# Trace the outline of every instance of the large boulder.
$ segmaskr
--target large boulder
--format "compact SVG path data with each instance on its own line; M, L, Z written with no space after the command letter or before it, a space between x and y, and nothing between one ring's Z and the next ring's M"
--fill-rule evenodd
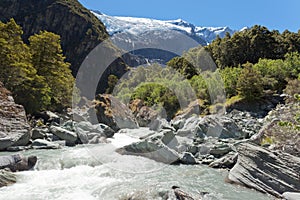
M198 125L202 119L197 116L192 116L184 121L184 125L182 126L181 124L181 128L177 131L177 135L179 136L191 138L194 138L195 136L200 137L205 137L204 133Z
M99 123L102 123L107 125L113 129L113 130L118 131L119 129L128 128L138 128L138 126L137 122L132 114L130 109L116 98L111 95L98 95L96 98L95 102L95 106L97 118Z
M27 120L25 111L23 106L19 105L15 103L13 98L8 90L4 88L3 84L0 81L0 150L4 150L11 146L23 146L28 144L30 137L30 127Z
M52 125L51 127L50 125L50 129L51 133L52 133L62 140L65 140L68 144L72 145L70 144L75 144L75 142L76 142L78 138L76 133L68 130L61 127L56 126Z
M91 123L86 121L82 121L74 125L74 129L78 136L78 137L83 144L92 143L92 144L103 143L105 140L106 142L106 138L110 138L114 136L115 131L113 130L108 126L104 124L91 124Z
M140 156L155 160L155 161L170 164L178 162L180 158L179 154L173 149L176 145L177 141L174 134L172 132L168 131L162 131L164 132L154 134L148 138L131 144L115 150L119 153L123 155L131 155Z
M209 136L223 138L235 138L239 139L244 137L244 134L233 120L225 116L212 115L208 115L203 118L202 119L198 125L206 136Z
M243 185L257 190L264 193L268 193L277 197L281 197L284 192L300 192L300 179L299 181L300 173L300 158L289 154L278 152L273 152L269 150L259 146L252 143L241 143L236 147L238 154L238 159L236 164L229 172L227 180L232 183Z
M36 156L32 156L26 157L22 155L18 154L14 155L6 156L0 156L0 169L4 169L7 168L11 170L12 172L29 170L33 168L35 165L37 161L37 157Z

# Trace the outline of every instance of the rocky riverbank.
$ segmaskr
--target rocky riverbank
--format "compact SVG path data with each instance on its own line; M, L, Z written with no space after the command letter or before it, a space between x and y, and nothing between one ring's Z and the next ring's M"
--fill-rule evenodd
M232 109L228 113L221 115L209 115L201 117L192 114L185 117L177 117L169 122L158 117L158 114L138 101L130 106L131 110L116 99L108 95L98 96L95 101L85 105L81 108L74 109L67 115L61 115L47 111L35 116L31 123L31 129L27 121L24 109L15 103L7 90L2 89L1 96L1 126L0 149L8 151L18 151L30 149L57 149L66 146L72 146L84 144L90 144L109 143L108 138L112 138L116 132L120 134L126 134L126 128L137 130L139 141L121 147L116 150L119 154L142 156L160 162L168 164L201 165L208 165L213 168L220 168L231 169L228 176L227 181L253 188L261 192L267 193L281 198L284 192L299 192L299 159L297 151L297 137L294 141L292 150L282 143L271 144L264 142L270 135L270 130L274 133L274 128L281 119L288 119L292 117L284 118L289 113L283 110L294 108L290 105L277 107L266 117L247 111ZM3 177L7 181L6 185L13 183L15 179L9 172L2 171ZM139 125L149 127L145 129L138 129ZM292 140L284 143L291 146ZM277 114L282 112L282 116Z

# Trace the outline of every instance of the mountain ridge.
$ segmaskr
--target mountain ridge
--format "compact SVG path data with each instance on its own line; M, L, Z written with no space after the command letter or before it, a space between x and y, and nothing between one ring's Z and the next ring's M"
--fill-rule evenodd
M106 29L110 36L112 36L117 33L123 32L130 33L136 35L140 34L146 31L153 30L174 30L179 31L191 37L196 39L202 45L206 45L210 43L219 35L221 38L225 36L226 32L228 32L232 35L238 30L234 30L227 26L223 27L211 27L197 26L189 22L182 19L168 20L161 20L149 18L130 17L118 16L112 16L104 14L102 12L95 10L90 10L106 27Z

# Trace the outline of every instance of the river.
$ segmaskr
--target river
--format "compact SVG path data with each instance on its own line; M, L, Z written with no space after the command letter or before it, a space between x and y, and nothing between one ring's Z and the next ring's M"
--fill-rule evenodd
M133 194L140 195L144 199L154 200L162 199L158 193L167 191L171 192L170 188L174 185L180 186L185 191L197 197L200 191L210 192L202 199L221 200L264 200L272 198L264 194L239 186L229 184L224 182L227 171L212 169L208 167L200 165L167 165L150 160L145 158L133 156L122 156L114 152L116 148L137 140L125 134L116 133L110 144L86 145L79 145L75 147L67 147L57 150L30 150L22 153L25 155L36 155L38 158L38 162L34 170L21 172L17 172L17 183L7 187L0 188L0 199L11 200L100 200L121 200ZM7 152L1 152L1 155L7 155Z

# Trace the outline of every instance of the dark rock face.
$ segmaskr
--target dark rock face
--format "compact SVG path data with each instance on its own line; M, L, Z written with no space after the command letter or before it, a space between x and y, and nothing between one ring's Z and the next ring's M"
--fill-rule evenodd
M22 105L15 104L12 96L10 96L10 92L4 88L3 84L0 81L0 150L4 150L11 146L18 146L27 145L29 141L30 137L30 130L29 132L30 127L27 121L25 111Z
M300 158L285 153L275 152L266 149L251 143L242 143L237 146L238 158L237 163L230 171L228 177L228 181L234 183L243 185L257 190L264 193L268 193L273 195L279 197L285 192L300 192L300 172Z
M127 106L122 103L117 99L114 97L110 95L99 95L96 97L96 101L95 106L98 122L101 123L105 124L112 128L113 130L118 131L119 129L126 128L137 128L138 126L136 121L131 112L127 107Z
M24 33L24 38L26 39L31 35L37 33L41 30L45 30L56 33L61 36L62 46L68 62L72 64L73 75L75 75L83 60L92 49L102 41L108 37L108 35L103 24L92 14L86 9L76 0L65 1L61 0L0 0L0 14L1 12L0 21L6 21L13 17L18 24L22 26Z

